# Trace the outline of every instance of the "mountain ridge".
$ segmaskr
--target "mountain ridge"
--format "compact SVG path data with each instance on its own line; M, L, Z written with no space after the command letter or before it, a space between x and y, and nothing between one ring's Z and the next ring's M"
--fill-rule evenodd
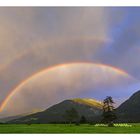
M98 121L100 117L98 116L101 116L102 110L101 108L102 104L94 99L90 99L84 98L86 99L80 98L74 98L76 99L71 99L65 100L57 104L56 104L41 112L32 114L21 118L15 119L8 122L11 123L45 123L49 123L58 122L60 123L64 121L64 113L68 110L72 108L75 108L80 116L85 116L88 121L91 121L93 119L96 121Z
M124 102L116 109L116 113L118 117L118 120L116 121L123 122L140 122L140 90L137 91Z

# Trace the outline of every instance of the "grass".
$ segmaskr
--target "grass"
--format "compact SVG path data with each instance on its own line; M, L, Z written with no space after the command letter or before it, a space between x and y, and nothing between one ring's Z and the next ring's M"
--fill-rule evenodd
M103 107L102 103L98 101L93 99L83 98L84 99L80 98L76 98L72 99L72 100L79 103L84 104L91 106L94 106L95 108L95 106L101 109L103 108Z
M132 127L101 127L97 127L93 125L85 124L83 124L79 126L77 126L73 124L72 125L66 124L68 125L62 124L34 124L30 125L24 124L1 124L0 127L0 133L46 133L50 134L53 133L53 134L58 133L64 134L65 133L85 133L89 134L103 133L128 133L126 134L133 133L140 133L140 124L132 124Z

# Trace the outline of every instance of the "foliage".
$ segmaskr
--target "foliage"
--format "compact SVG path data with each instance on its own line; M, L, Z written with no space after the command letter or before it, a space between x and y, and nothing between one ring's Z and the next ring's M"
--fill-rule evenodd
M113 107L114 102L111 96L108 96L108 98L107 96L105 100L104 98L103 105L103 121L104 123L108 123L108 126L111 127L113 126L113 121L117 118L115 113L114 110L115 110L114 105Z
M82 124L87 123L87 120L85 116L81 116L80 120L80 124L81 122Z
M63 116L67 123L68 121L71 125L72 122L77 122L79 119L79 115L76 109L75 108L71 108L71 109L65 111L65 114Z
M116 124L115 122L114 126L117 127L132 127L132 125L130 124L122 123L118 123ZM93 126L98 127L107 127L109 125L105 124L96 124Z

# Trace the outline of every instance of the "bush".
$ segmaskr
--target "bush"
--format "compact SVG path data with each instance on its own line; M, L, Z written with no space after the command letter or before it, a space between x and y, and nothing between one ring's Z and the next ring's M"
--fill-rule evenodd
M75 125L79 126L81 124L78 122L76 122Z
M96 124L93 126L98 127L108 127L106 126L112 127L112 125L115 127L132 127L132 125L124 123L120 124L111 124L111 126L110 126L107 124Z

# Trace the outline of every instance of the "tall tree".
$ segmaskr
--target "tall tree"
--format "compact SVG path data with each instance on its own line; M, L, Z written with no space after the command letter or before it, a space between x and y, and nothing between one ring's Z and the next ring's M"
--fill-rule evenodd
M113 121L117 118L115 112L114 113L115 109L113 105L114 103L114 102L111 96L107 96L105 100L104 98L103 105L103 121L104 123L108 123L108 126L114 126L113 123Z
M77 122L79 119L79 115L76 109L74 108L72 108L68 110L67 109L64 115L63 116L67 123L68 121L71 125L72 122Z
M87 123L86 117L85 116L81 116L80 121L80 123Z

